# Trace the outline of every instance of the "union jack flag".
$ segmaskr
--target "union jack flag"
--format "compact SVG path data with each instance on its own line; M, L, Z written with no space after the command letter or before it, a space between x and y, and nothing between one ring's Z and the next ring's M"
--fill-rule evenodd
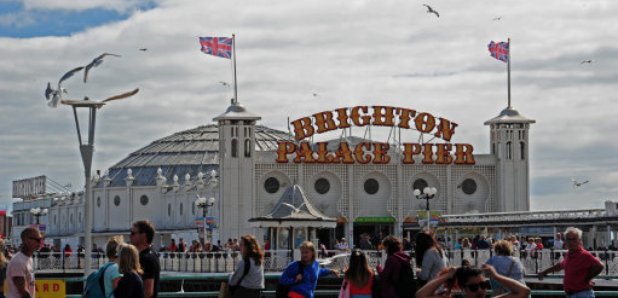
M490 55L496 59L500 60L504 62L508 62L509 50L509 43L507 42L500 42L496 43L492 40L488 46L489 52L490 50Z
M224 37L199 37L199 41L201 46L201 51L206 54L212 55L224 58L231 59L232 53L232 38Z

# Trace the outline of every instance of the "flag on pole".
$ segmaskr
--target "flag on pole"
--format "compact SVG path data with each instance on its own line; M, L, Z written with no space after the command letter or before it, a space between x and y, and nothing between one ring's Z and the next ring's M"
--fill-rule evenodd
M228 37L199 37L199 41L201 46L201 51L206 54L212 55L224 58L231 59L232 55L232 49L233 39Z
M488 46L489 52L490 50L490 55L496 59L497 59L504 62L508 62L509 56L509 43L507 42L499 42L497 43L493 41L491 41Z

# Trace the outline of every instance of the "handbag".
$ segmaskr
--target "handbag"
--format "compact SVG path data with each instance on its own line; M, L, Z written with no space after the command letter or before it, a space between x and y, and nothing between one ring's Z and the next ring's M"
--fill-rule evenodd
M248 273L250 268L250 262L249 258L247 258L243 260L244 262L244 268L243 273L236 285L233 285L229 284L229 292L230 296L233 296L235 291L239 288L242 281Z
M344 280L341 287L338 298L350 298L350 289L348 281Z

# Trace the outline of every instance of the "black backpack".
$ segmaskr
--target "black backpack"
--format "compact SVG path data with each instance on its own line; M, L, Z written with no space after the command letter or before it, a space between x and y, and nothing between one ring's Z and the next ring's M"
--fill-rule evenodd
M288 298L288 294L292 285L283 285L279 282L276 289L276 298ZM297 274L303 274L304 270L304 266L305 267L303 263L297 260L299 268Z
M414 278L414 273L411 265L407 262L401 262L401 266L397 283L395 288L399 298L411 298L415 297L416 288L416 284Z

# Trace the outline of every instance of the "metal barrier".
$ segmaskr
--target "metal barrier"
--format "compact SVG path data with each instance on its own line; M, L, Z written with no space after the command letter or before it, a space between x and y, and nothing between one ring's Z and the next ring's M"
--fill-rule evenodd
M239 252L231 251L216 252L180 253L163 252L158 255L162 271L190 273L229 273L233 272L241 258ZM40 273L74 273L83 272L84 257L82 253L44 253L38 252L33 257L35 272ZM514 256L519 258L527 275L537 273L561 261L566 254L566 250L554 250L547 249L540 251L516 251ZM450 250L446 252L452 266L458 266L466 258L474 267L484 263L495 253L491 250ZM282 272L292 259L290 250L272 250L265 252L264 268L266 272ZM618 251L591 251L591 253L604 263L605 269L600 276L611 276L618 275ZM323 263L332 268L343 269L347 267L348 254L341 251L319 251ZM364 251L368 256L370 266L374 268L379 264L383 264L387 255L380 251ZM94 254L92 269L97 269L109 260L100 254ZM415 267L414 257L411 264Z
M212 273L204 275L162 275L160 281L205 281L218 282L227 281L229 274L225 273ZM184 292L181 288L181 292L160 292L158 297L176 297L180 298L185 297L218 297L220 291L194 292ZM564 291L556 290L532 290L531 295L534 296L564 296ZM332 297L336 297L340 290L326 289L319 289L315 291L316 297L322 297L327 296ZM595 296L600 297L618 297L618 291L595 291ZM274 273L265 273L265 280L277 280L280 276L281 273ZM83 277L74 277L72 278L64 278L63 280L67 283L76 283L84 281ZM273 290L265 290L261 293L263 297L274 297L275 291ZM564 276L547 276L546 279L558 279ZM76 298L81 297L81 295L66 295L67 298ZM618 279L618 276L612 276L604 278ZM326 279L333 279L338 277L326 277Z

